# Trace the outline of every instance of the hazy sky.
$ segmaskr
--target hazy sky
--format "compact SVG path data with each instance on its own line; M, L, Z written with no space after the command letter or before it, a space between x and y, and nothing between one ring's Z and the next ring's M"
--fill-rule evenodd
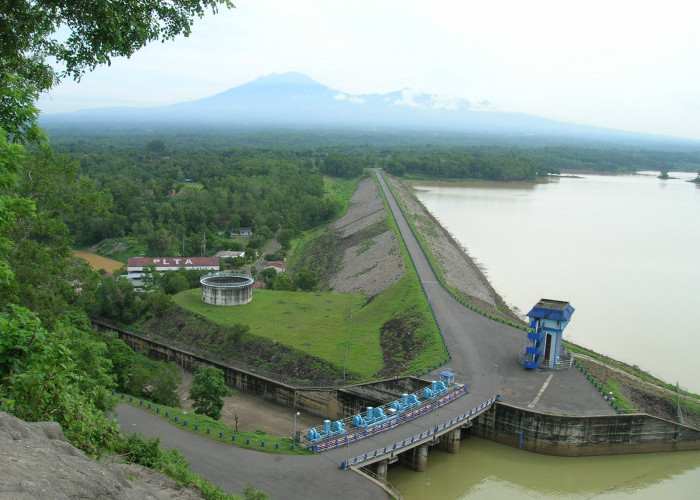
M86 76L79 84L66 81L40 100L40 108L47 113L106 106L155 106L207 97L271 73L299 71L323 84L349 94L380 93L408 89L470 100L474 107L528 114L588 125L700 139L700 4L695 0L585 0L494 0L477 2L468 0L355 0L351 2L328 0L235 0L237 8L197 20L190 37L148 46L129 59L118 59Z

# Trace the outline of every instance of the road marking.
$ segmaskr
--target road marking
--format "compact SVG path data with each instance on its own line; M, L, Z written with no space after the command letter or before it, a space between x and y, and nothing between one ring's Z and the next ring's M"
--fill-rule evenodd
M554 375L554 373L551 373L547 378L543 384L535 398L534 398L530 404L528 404L528 408L534 408L543 394Z

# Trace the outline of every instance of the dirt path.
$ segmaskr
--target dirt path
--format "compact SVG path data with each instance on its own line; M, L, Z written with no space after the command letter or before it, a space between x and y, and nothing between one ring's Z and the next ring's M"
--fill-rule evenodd
M238 430L245 430L253 432L257 430L261 430L271 435L286 437L291 437L293 430L294 409L268 401L258 396L241 391L236 391L236 395L224 398L224 406L222 412L221 421L234 429L236 425L235 417L238 416ZM188 396L193 377L191 373L181 370L182 383L178 391L180 398L181 406L186 410L194 412L191 400ZM297 429L301 430L322 425L323 419L304 411L297 418Z

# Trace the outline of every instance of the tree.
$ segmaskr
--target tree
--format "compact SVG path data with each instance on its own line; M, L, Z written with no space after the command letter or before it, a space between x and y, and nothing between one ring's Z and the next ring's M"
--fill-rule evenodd
M0 26L0 88L5 90L0 101L0 115L3 127L15 139L23 140L36 133L35 121L38 114L33 105L39 93L46 91L58 83L61 77L66 76L79 80L84 73L102 64L110 64L112 57L128 57L151 41L172 39L181 34L188 36L195 17L202 17L208 8L216 14L220 5L230 9L234 4L229 0L128 0L95 2L90 0L0 0L1 19ZM58 70L51 62L55 60L59 64Z
M295 291L296 287L294 282L290 276L284 273L278 273L274 278L271 285L272 289L280 291Z
M307 268L301 268L296 274L294 278L294 282L295 286L304 291L310 291L314 290L317 286L320 280L317 274Z
M223 405L222 397L232 394L230 390L225 383L223 371L216 367L208 365L200 365L197 369L190 391L190 398L194 401L193 405L197 414L204 414L216 420L220 418Z

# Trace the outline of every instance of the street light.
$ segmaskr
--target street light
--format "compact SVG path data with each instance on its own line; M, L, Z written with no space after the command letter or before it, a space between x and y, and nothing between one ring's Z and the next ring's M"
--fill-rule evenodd
M296 443L296 419L300 414L300 412L296 412L294 416L293 433L293 443Z

